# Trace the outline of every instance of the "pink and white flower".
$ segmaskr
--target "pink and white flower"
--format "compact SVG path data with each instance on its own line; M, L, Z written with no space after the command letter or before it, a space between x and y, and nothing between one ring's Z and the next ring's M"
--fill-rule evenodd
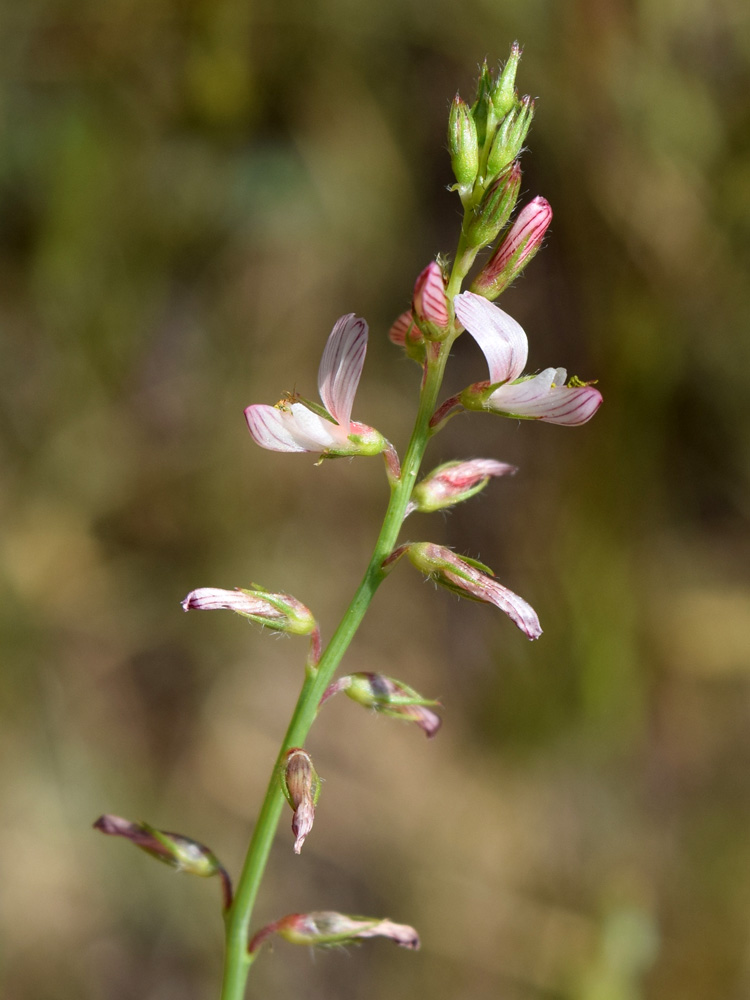
M275 405L257 404L246 407L245 414L252 439L263 448L281 452L313 452L331 456L372 455L381 453L387 446L386 440L373 428L351 420L351 411L363 368L369 329L365 320L348 313L337 321L328 339L319 368L318 379L319 392L325 408L305 402L283 401Z
M458 400L466 409L487 410L506 416L523 419L537 419L561 425L575 426L588 422L602 402L601 393L593 386L580 383L566 385L567 373L564 368L548 368L536 375L521 377L528 358L528 343L524 330L513 318L482 296L467 291L454 298L455 315L481 349L488 363L490 380L470 386L459 395Z

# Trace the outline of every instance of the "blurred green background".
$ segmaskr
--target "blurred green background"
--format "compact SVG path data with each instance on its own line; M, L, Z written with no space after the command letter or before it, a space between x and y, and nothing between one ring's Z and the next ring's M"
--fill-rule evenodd
M448 516L413 516L403 537L440 541L487 562L538 610L546 634L532 645L500 614L435 591L403 564L383 587L344 666L390 673L444 702L444 727L436 740L342 700L328 704L307 745L325 782L314 832L297 858L285 816L254 924L315 907L384 915L418 926L424 949L414 956L383 942L315 955L281 942L255 965L250 996L398 1000L413 998L601 1000L741 998L750 992L750 539L747 528L750 418L750 31L742 0L469 0L465 2L201 0L9 0L0 14L1 637L0 993L8 1000L195 1000L218 996L221 944L218 885L175 876L125 844L96 835L89 824L105 810L183 832L211 845L235 874L301 678L304 641L270 638L228 614L183 616L178 603L195 586L287 588L313 608L329 637L366 563L387 493L380 459L324 463L258 450L246 432L241 409L294 389L312 396L320 352L335 318L351 310L368 318L372 339L355 413L404 449L419 375L385 337L421 269L439 252L452 252L460 218L444 144L448 105L457 88L470 99L478 62L504 60L514 38L525 46L518 88L541 98L524 163L524 197L544 194L556 210L546 249L501 302L529 332L531 370L561 364L584 379L598 378L606 402L591 424L574 429L467 416L454 420L430 448L428 468L451 457L495 456L521 468ZM484 376L479 352L461 339L445 393Z

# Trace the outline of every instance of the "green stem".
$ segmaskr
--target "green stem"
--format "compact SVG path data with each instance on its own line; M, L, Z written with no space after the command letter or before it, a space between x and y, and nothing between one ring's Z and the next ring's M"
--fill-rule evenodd
M386 574L381 565L395 546L430 435L429 420L435 410L452 339L450 337L427 364L427 372L421 391L419 408L415 425L403 464L400 478L393 486L391 497L373 554L362 581L320 660L317 670L306 677L278 756L256 824L231 908L226 913L226 955L221 1000L242 1000L248 973L254 957L248 954L249 926L254 905L285 802L279 777L288 750L295 746L303 746L316 715L320 700L357 630L376 591ZM461 283L455 267L450 284Z

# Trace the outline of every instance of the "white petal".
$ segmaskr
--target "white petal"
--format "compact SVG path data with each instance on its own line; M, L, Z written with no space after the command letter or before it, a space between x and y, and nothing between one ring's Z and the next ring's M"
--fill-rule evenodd
M518 378L523 372L528 357L528 344L524 330L513 318L485 298L467 291L454 298L454 309L458 319L475 340L484 354L488 364L491 382L504 382Z
M368 329L367 323L353 314L348 314L337 321L328 339L319 368L318 383L321 398L327 410L348 433L353 403L363 367L367 345Z
M293 404L290 409L282 409L264 404L255 404L246 408L245 415L251 435L257 444L266 449L282 452L320 452L347 439L346 435L335 425L314 414L301 404Z
M541 420L557 424L573 426L584 423L592 417L601 403L601 394L594 387L567 387L556 383L561 370L549 368L533 378L520 383L504 385L493 392L488 401L491 409L503 413Z

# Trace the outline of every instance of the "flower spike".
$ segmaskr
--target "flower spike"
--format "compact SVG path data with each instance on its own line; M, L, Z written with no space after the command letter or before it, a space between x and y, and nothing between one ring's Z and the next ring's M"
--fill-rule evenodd
M306 452L321 453L326 456L375 455L386 449L388 443L377 431L366 425L351 421L351 411L364 364L368 333L367 322L351 313L337 320L326 344L318 373L318 388L326 409L309 402L285 401L275 405L257 404L246 407L245 415L251 435L256 443L265 449L283 452Z
M537 375L521 378L528 356L528 344L525 332L515 320L481 295L466 291L453 299L456 316L480 347L488 363L490 382L476 383L459 394L458 400L467 409L488 411L519 419L537 419L561 425L575 426L588 422L601 404L602 394L592 386L573 379L566 385L567 374L564 368L548 368Z

